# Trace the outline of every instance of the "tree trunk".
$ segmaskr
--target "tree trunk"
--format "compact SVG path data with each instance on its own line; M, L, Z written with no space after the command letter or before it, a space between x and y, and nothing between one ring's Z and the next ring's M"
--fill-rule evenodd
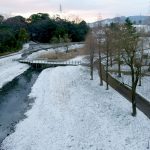
M110 64L111 68L113 64L112 55L112 50L110 50Z
M120 50L118 50L118 77L121 77L121 65L120 54Z
M136 92L136 90L135 83L131 83L133 84L132 87L132 94L131 92L132 98L132 116L134 116L135 117L137 113L136 108L136 98L135 100L136 96L135 98Z
M90 60L90 71L91 79L89 80L93 80L93 56L89 56L91 57Z
M137 81L138 81L136 76L136 80L135 78L135 71L133 65L133 58L131 61L132 66L131 64L131 68L132 82L132 87L131 91L132 105L132 116L134 116L135 117L137 112L136 111L136 98L135 100L136 89Z
M100 86L104 85L103 84L102 71L102 66L101 62L102 58L101 60L101 53L99 48L99 70L100 82Z
M66 53L68 53L68 45L66 43Z
M108 49L107 50L107 56L106 69L106 90L108 90L109 89L108 84L108 64L109 66L108 62L109 62Z
M141 68L140 66L139 78L139 86L141 86L142 73Z

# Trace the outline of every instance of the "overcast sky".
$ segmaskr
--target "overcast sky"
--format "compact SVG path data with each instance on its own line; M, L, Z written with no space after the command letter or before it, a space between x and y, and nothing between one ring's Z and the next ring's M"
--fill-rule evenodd
M117 16L121 16L142 15L149 15L150 13L150 0L0 0L0 13L3 14L12 15L16 15L20 14L26 17L34 13L42 12L46 12L50 14L51 15L58 13L59 11L60 4L62 5L62 9L63 13L68 15L69 16L73 15L81 18L87 21L88 22L96 21L100 13L103 18L109 18Z

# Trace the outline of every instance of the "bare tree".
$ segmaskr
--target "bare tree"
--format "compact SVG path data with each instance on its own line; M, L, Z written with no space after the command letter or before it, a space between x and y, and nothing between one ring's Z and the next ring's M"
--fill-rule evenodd
M66 53L68 53L69 49L69 44L71 41L71 39L70 39L68 34L65 34L63 38L64 38L64 44L66 48Z
M105 34L105 44L106 60L106 85L107 85L106 89L108 90L108 72L109 70L108 69L110 65L112 68L114 56L117 56L118 66L118 71L119 69L118 73L120 77L121 75L121 61L120 54L121 46L120 33L121 33L119 29L119 24L115 23L111 23L110 26L106 26L104 30Z
M104 44L104 48L106 56L106 90L110 89L109 88L109 86L107 85L109 85L108 81L109 83L108 78L108 74L109 60L111 45L111 41L112 39L111 34L111 30L109 26L106 26L104 29L104 35L105 33L104 38L105 36Z
M97 24L94 30L95 33L94 33L96 36L97 43L98 57L99 57L98 62L98 68L100 80L100 86L104 85L103 84L102 68L102 56L103 48L104 36L104 32L103 27L100 20L101 20L101 15L100 17L99 15Z
M102 35L98 35L98 49L99 63L99 69L100 83L101 87L103 85L103 81L102 70L102 41L103 43L102 39L103 41L102 37L103 33L100 34ZM104 32L101 30L99 30L99 32ZM97 28L100 29L100 28L101 27Z
M121 77L121 54L122 44L120 36L121 38L121 29L120 31L121 27L121 23L120 25L117 21L117 23L113 23L111 24L112 36L112 47L111 45L113 53L116 57L117 64L118 66L118 70L117 68L118 72L118 77Z
M142 82L142 68L143 60L144 46L145 37L141 37L139 43L139 47L138 45L139 49L139 55L141 55L140 60L140 65L141 63L139 70L140 68L139 73L139 86L141 86Z
M88 54L90 54L90 72L91 80L93 80L93 75L94 61L94 55L96 48L96 39L92 30L90 31L89 31L88 35L87 35L85 43L86 49Z
M143 61L144 57L143 59L144 53L144 49L147 48L149 48L149 46L147 47L147 43L149 42L149 38L147 38L147 34L145 30L145 29L140 27L139 31L140 39L139 43L138 44L139 52L141 56L140 61L141 66L140 69L139 84L140 87L142 84L142 69Z
M125 24L122 28L122 36L123 44L124 50L123 48L122 56L126 64L130 67L131 73L132 82L131 85L131 89L132 107L132 115L135 116L136 116L137 112L136 109L136 97L135 99L136 93L136 89L138 81L140 76L141 60L141 54L140 56L137 52L139 38L136 32L134 27L132 25L131 21L128 19L126 19L126 23Z

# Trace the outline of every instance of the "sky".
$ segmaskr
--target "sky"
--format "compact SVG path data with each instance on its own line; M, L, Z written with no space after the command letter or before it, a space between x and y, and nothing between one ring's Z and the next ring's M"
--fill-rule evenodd
M101 17L102 19L115 17L118 16L122 16L143 15L149 15L150 13L150 0L0 0L0 14L2 14L7 17L10 16L23 15L21 16L28 17L34 13L40 13L38 12L45 13L49 13L51 17L52 16L61 12L58 10L60 9L60 5L61 3L62 11L61 16L65 16L66 20L68 18L75 18L77 17L82 19L86 21L87 22L93 22L97 20Z

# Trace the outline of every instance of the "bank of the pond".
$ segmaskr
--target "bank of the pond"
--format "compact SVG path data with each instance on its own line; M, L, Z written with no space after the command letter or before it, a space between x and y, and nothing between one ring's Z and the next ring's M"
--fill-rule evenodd
M28 97L29 94L31 90L31 88L35 82L40 72L41 71L37 71L30 69L24 72L24 73L17 77L12 81L7 84L1 89L0 90L0 144L6 136L7 136L14 131L14 126L15 126L17 122L25 117L24 115L25 111L29 108L29 103L30 105L31 101Z

